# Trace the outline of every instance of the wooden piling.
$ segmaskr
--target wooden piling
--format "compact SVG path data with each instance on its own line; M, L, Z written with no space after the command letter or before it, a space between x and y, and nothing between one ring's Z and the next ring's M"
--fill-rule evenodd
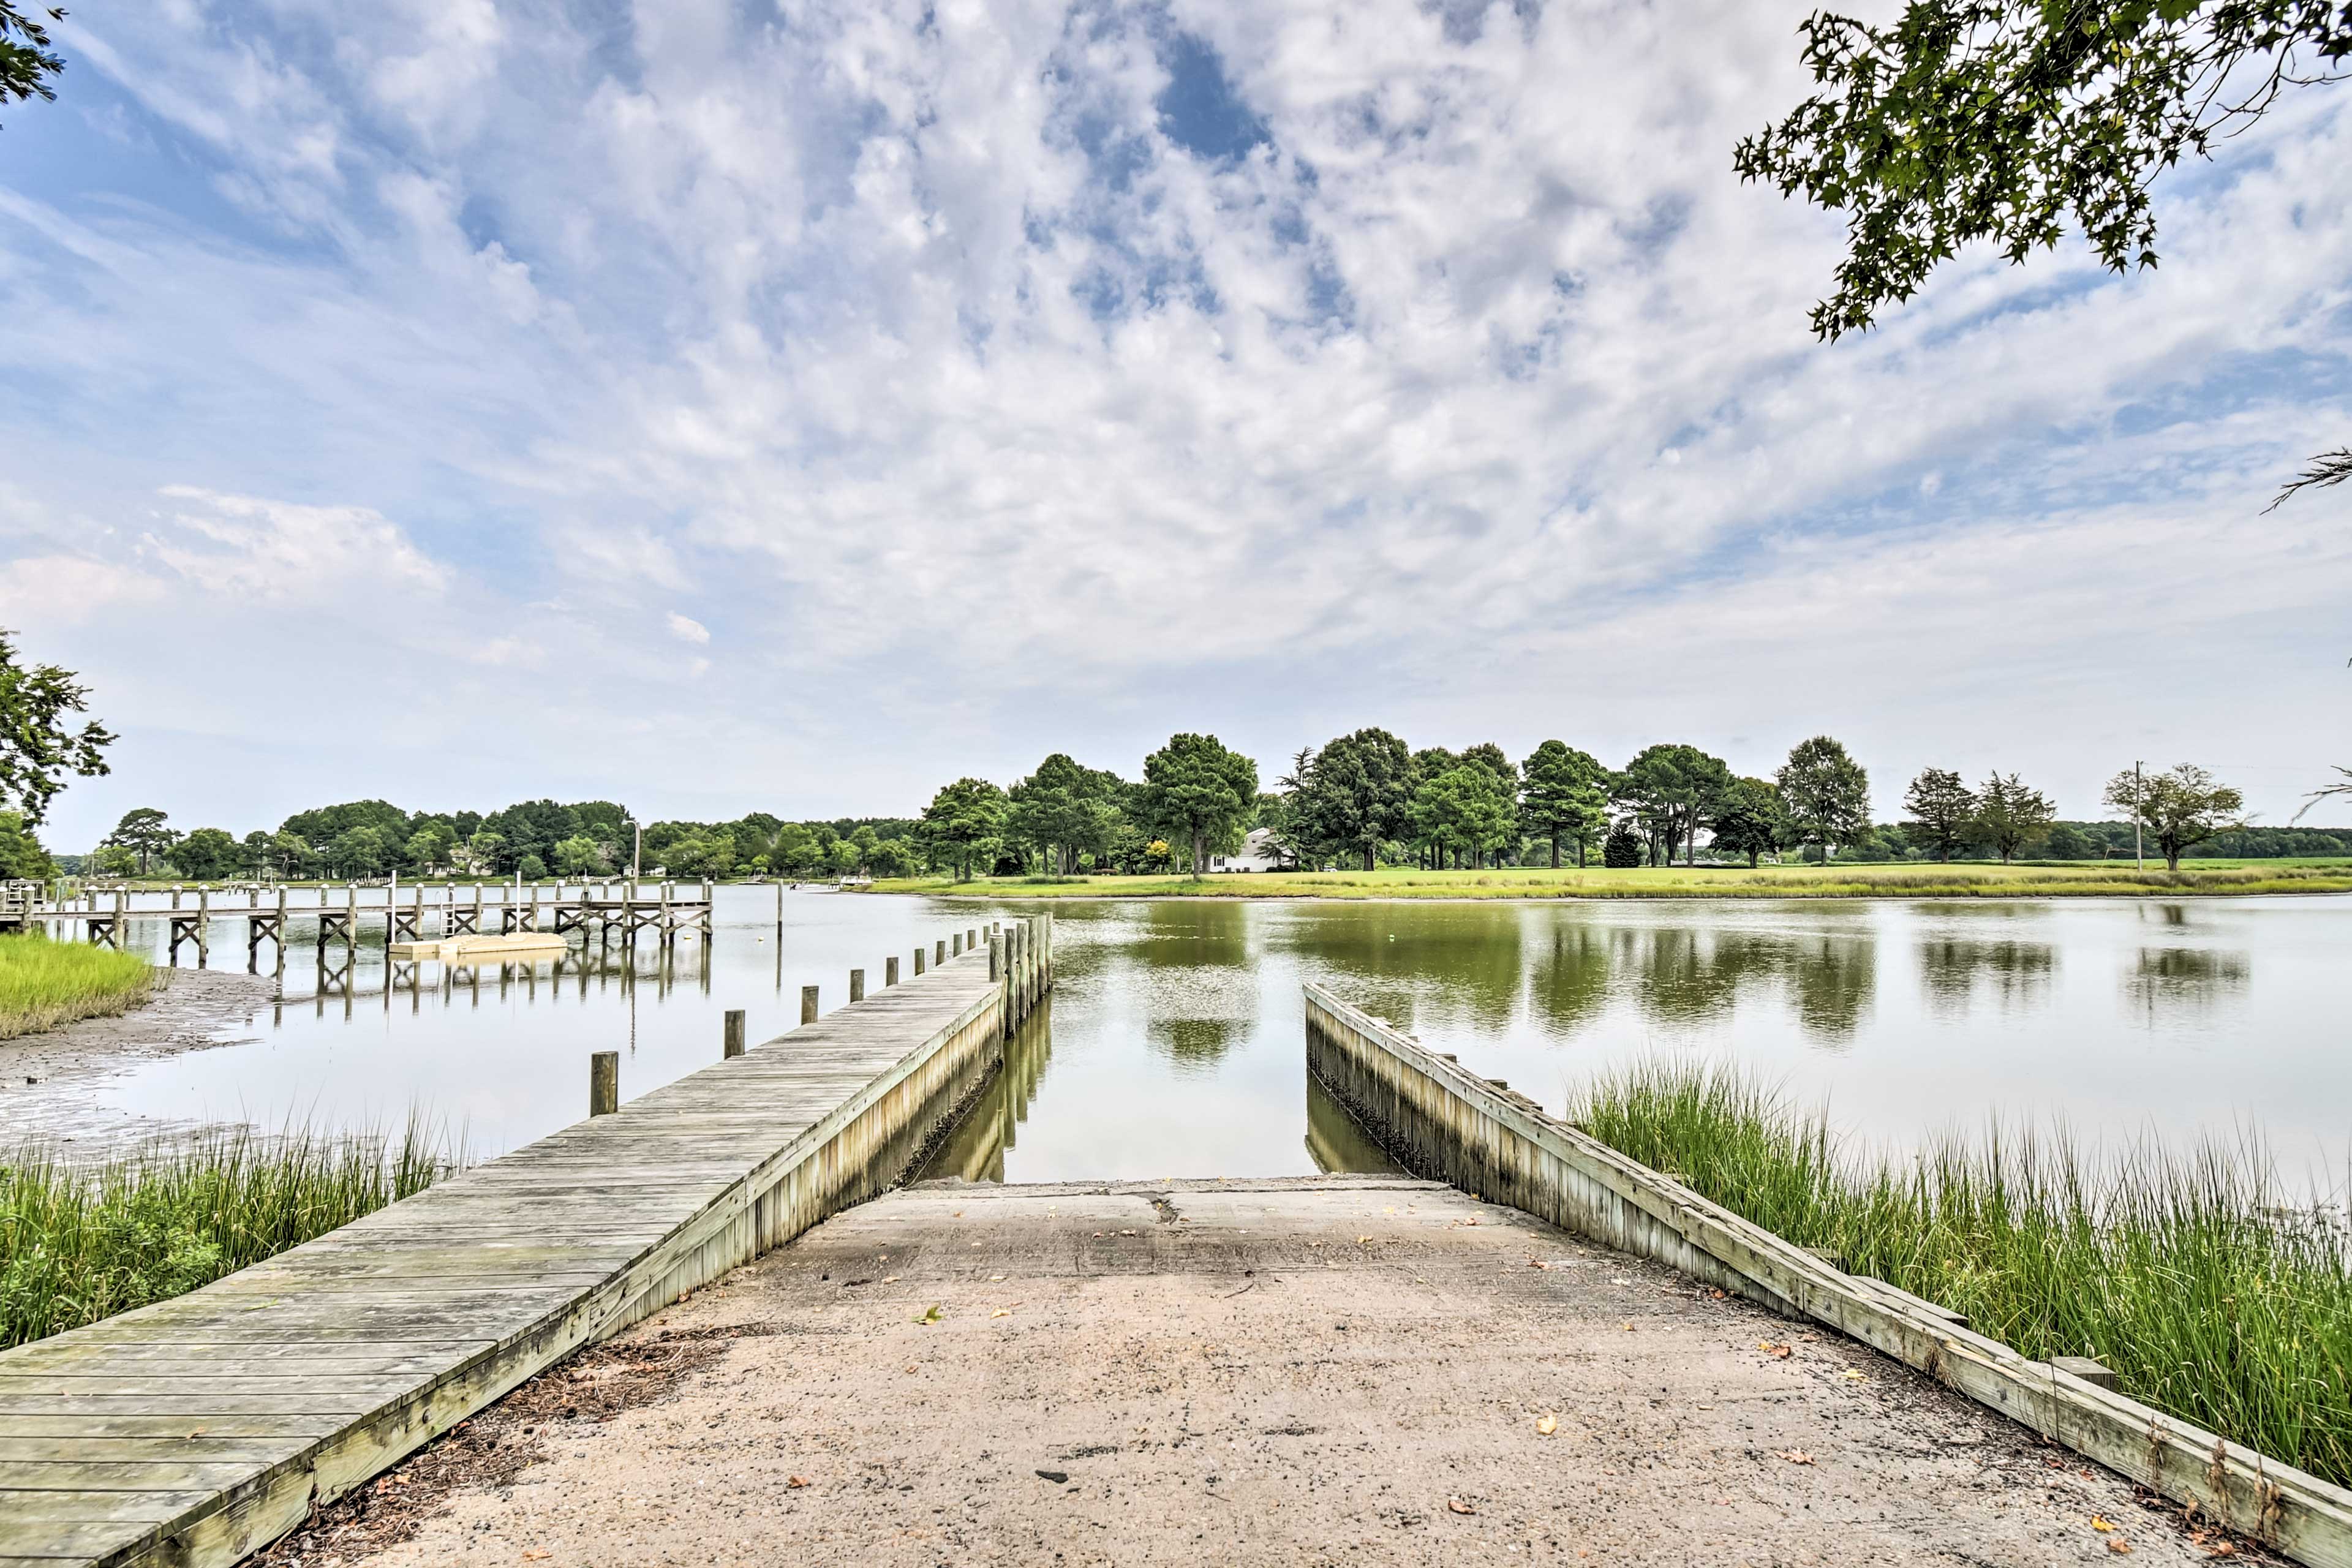
M198 968L202 969L208 966L209 938L209 883L199 883L197 901L197 921L195 930Z
M933 961L935 965L944 964L948 957L948 945L946 941L940 940L935 945L934 957Z
M615 1050L593 1052L591 1059L589 1116L593 1117L616 1112L619 1108L619 1053Z
M722 1056L726 1058L739 1058L744 1054L746 1047L745 1033L745 1012L741 1009L729 1009L724 1015Z
M814 984L802 987L801 1010L801 1021L803 1025L815 1023L819 1015L819 987Z
M886 958L885 963L884 984L886 988L897 985L899 982L899 960L893 955Z
M988 963L989 978L992 981L1003 980L1006 974L1003 961L1003 943L999 934L992 931L988 939Z
M918 947L913 953L913 961L912 974L919 977L925 973L925 954L923 949Z
M960 955L963 952L962 939L961 933L952 933L950 939L950 956Z
M849 973L849 1001L854 1004L864 1000L865 993L865 971L861 968L853 968Z

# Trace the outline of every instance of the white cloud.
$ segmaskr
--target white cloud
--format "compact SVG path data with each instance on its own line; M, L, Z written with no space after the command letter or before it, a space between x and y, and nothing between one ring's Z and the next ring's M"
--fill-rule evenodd
M2209 169L2163 176L2163 269L2110 280L2069 247L2020 270L1972 253L1867 338L1821 347L1804 325L1836 258L1837 223L1730 175L1730 145L1807 89L1789 14L1721 3L1691 13L1603 4L1447 16L1411 0L1259 5L812 4L769 15L715 4L646 8L595 29L551 5L270 8L257 17L185 0L173 10L78 15L72 37L108 91L72 191L0 183L0 382L1 437L50 460L16 484L45 510L122 529L106 548L55 523L0 530L0 558L72 588L102 660L136 663L155 594L240 596L331 619L382 581L417 622L462 627L407 651L420 679L591 673L607 707L646 695L662 724L726 723L746 737L733 781L649 772L602 781L604 793L717 787L789 810L908 807L938 778L1067 744L1126 767L1175 707L1273 755L1355 723L1392 720L1450 741L1650 725L1705 739L1835 723L1889 756L2038 727L2095 750L2093 691L2128 691L2150 658L2134 614L2208 654L2146 718L2183 755L2218 726L2266 724L2319 762L2352 753L2352 729L2294 671L2340 665L2341 500L2318 495L2252 523L2275 479L2351 427L2341 321L2352 276L2352 109L2304 94ZM1222 163L1189 156L1158 107L1171 25L1210 38L1269 141ZM492 736L522 773L608 765L559 720ZM724 615L732 681L677 687L677 640L708 644L680 599ZM193 160L255 216L168 197L173 160ZM221 724L275 722L257 696Z

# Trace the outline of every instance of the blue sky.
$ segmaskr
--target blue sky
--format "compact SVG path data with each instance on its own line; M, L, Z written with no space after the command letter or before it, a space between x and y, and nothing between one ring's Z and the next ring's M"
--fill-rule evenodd
M60 100L0 112L0 614L36 655L81 670L121 742L115 774L68 792L49 837L83 848L132 805L239 829L365 794L442 808L537 795L620 797L652 816L908 812L958 773L1013 780L1052 749L1129 772L1171 730L1212 730L1276 773L1296 747L1379 722L1421 744L1566 739L1614 762L1653 740L1691 741L1759 773L1807 734L1839 734L1871 768L1883 816L1920 765L2023 771L2075 816L2134 758L2209 763L2278 822L2352 750L2352 487L2258 515L2282 474L2352 436L2352 97L2314 89L2208 165L2163 177L2159 271L2110 279L2070 246L2022 270L1969 255L1869 336L1824 348L1804 324L1838 255L1839 224L1733 177L1731 145L1804 92L1792 7L1567 5L646 5L170 0L72 16Z

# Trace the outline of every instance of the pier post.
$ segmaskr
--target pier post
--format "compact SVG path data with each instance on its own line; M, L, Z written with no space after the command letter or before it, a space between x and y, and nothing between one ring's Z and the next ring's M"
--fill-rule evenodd
M912 973L914 976L921 976L925 972L925 954L922 948L919 947L914 950Z
M963 950L963 944L961 933L951 933L950 952L950 956L960 956Z
M977 946L978 928L971 928L965 934L965 943L967 948Z
M944 939L936 942L933 962L935 966L946 963L948 956L948 943Z
M999 935L992 931L987 941L989 976L992 982L1002 980L1004 974L1003 942Z
M724 1015L722 1056L726 1058L740 1058L745 1053L745 1012L741 1009L729 1009Z
M804 1025L815 1022L818 1016L819 996L819 986L813 984L802 987L801 1005L801 1022Z
M591 1117L616 1112L619 1105L619 1053L615 1050L593 1052L591 1059L589 1113Z
M895 986L899 983L899 961L896 955L886 958L884 983L886 988Z
M209 893L209 883L199 883L195 932L198 969L208 968Z
M861 968L854 968L849 973L849 1002L854 1003L863 1001L865 993L865 971Z
M776 908L775 916L775 932L781 942L784 922L784 883L780 879L775 885Z

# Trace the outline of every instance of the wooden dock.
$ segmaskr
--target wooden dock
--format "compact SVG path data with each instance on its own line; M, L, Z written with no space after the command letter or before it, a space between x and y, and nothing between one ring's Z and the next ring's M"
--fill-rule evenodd
M193 949L199 967L207 967L214 925L241 926L249 971L257 972L260 945L271 942L280 973L293 921L311 921L322 968L347 970L365 927L380 929L388 943L482 934L551 933L633 946L646 935L667 947L689 932L708 940L713 931L713 885L708 880L645 882L614 879L534 883L483 881L401 884L396 879L385 884L214 887L208 883L157 889L90 888L45 898L38 884L20 882L0 885L0 930L38 929L121 949L134 921L165 922L167 959L176 965L184 945ZM341 943L341 966L328 963L328 948Z
M995 1072L1006 1034L1051 983L1049 916L1006 923L947 962L773 1039L191 1294L0 1353L0 1564L231 1564L537 1372L902 1179L926 1142Z

